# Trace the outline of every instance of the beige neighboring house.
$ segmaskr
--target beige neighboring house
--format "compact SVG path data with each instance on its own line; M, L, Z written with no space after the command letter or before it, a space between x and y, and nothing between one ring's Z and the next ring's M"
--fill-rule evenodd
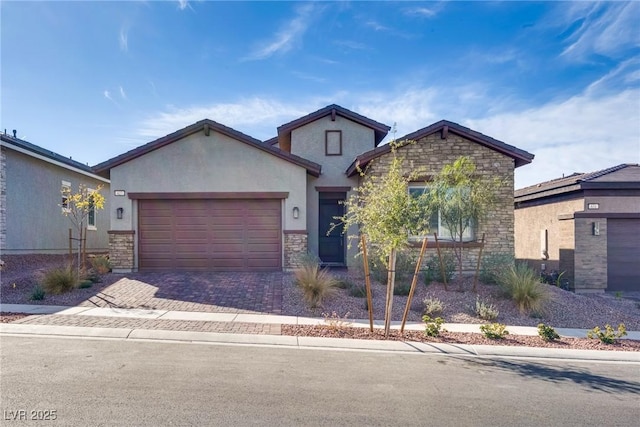
M389 146L381 145L391 127L337 105L329 106L277 127L277 136L263 142L214 121L206 119L95 166L95 172L111 181L110 204L111 208L110 247L111 261L115 271L156 270L197 270L276 271L291 269L300 266L300 256L308 251L317 254L326 266L351 266L357 251L356 245L349 247L346 237L339 229L327 234L335 217L344 214L344 202L363 179L357 172L357 166L368 167L371 174L385 173L390 157ZM442 121L402 137L418 141L399 150L416 167L424 167L428 178L461 155L468 155L476 162L479 174L503 178L501 196L488 221L470 234L467 246L472 249L468 264L472 264L479 249L474 239L483 233L487 236L487 251L513 253L513 168L532 162L533 155L452 122Z
M636 164L622 164L606 169L589 173L577 173L561 178L520 189L515 192L515 251L517 259L526 260L537 269L556 270L564 273L570 284L571 289L581 293L611 291L640 291L640 166Z
M103 186L102 194L108 197L104 209L92 212L89 218L87 237L87 250L91 252L108 252L109 207L108 202L109 180L95 174L89 166L15 137L15 130L13 137L5 133L0 136L0 250L3 255L38 254L61 254L68 253L69 243L68 229L73 227L70 220L62 214L62 188L69 187L75 193L81 184L93 189Z

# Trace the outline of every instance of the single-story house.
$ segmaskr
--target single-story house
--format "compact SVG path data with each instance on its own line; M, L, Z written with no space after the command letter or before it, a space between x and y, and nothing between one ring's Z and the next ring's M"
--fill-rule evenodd
M517 190L515 194L515 258L528 261L535 268L563 272L575 292L640 291L640 166L636 164L622 164L606 169L589 173L577 173Z
M115 271L167 269L190 270L281 270L299 267L300 255L308 251L317 254L326 266L351 266L357 251L356 244L350 247L340 229L327 234L334 217L343 214L345 201L364 178L357 171L357 167L368 167L369 174L383 174L391 156L388 145L381 145L391 127L337 105L331 105L278 127L276 137L263 142L211 120L203 120L95 166L95 172L111 181L111 225L109 233L111 261ZM532 162L533 155L452 122L441 121L403 137L417 141L400 149L408 164L426 169L425 179L438 172L444 164L464 155L470 156L477 164L479 174L502 177L504 183L500 191L500 199L486 223L480 225L475 234L486 233L486 250L513 253L513 168Z
M106 196L109 191L109 180L94 173L91 167L18 138L14 135L8 135L6 132L0 135L0 247L2 254L68 254L69 242L68 230L74 226L62 212L63 197L62 188L70 188L74 194L81 184L91 189L96 189L102 184L102 194ZM108 252L108 231L110 224L108 213L108 196L104 211L94 211L89 217L87 236L87 252ZM73 237L79 237L75 231Z

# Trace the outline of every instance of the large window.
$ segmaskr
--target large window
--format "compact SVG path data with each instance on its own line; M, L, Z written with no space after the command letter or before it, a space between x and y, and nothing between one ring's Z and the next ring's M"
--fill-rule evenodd
M437 233L439 240L453 240L457 241L458 236L452 235L451 231L442 217L439 211L434 211L431 215L429 222L430 235L426 237L433 238L433 233ZM411 184L409 187L409 194L415 197L418 197L429 192L429 187L422 184ZM474 239L474 224L465 224L467 225L463 233L462 240L465 241L470 241ZM410 236L410 240L421 240L426 236Z
M92 195L89 200L90 200L88 213L87 214L87 229L92 230L97 230L96 223L96 212L93 200L93 199ZM90 193L94 191L93 189L86 190Z
M67 181L61 181L61 205L63 212L69 212L69 197L71 190L71 183Z

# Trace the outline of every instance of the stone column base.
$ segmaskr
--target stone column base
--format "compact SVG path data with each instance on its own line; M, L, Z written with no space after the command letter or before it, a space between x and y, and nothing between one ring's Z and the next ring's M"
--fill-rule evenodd
M121 273L132 272L135 267L134 245L135 241L135 231L131 230L108 230L109 238L109 257L112 271L116 273Z
M306 255L308 250L308 244L307 240L308 238L306 230L294 231L288 231L284 230L284 264L283 269L286 271L290 271L302 267L302 257Z

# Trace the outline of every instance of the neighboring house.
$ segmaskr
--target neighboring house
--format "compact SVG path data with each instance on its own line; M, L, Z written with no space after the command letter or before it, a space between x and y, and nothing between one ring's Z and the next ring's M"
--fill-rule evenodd
M348 198L361 181L356 165L369 168L369 173L384 173L390 155L388 146L378 147L389 131L390 127L336 105L329 106L277 128L277 138L262 142L211 120L204 120L95 166L94 170L112 182L110 243L112 263L116 271L167 269L196 270L279 270L299 267L300 256L308 251L317 254L325 265L343 266L352 264L358 245L349 246L340 228L327 235L335 216L343 215L344 207L341 202ZM451 122L442 121L406 136L418 142L399 149L417 167L425 167L427 178L461 155L468 155L477 163L479 174L503 178L504 186L500 190L500 199L488 221L474 232L487 234L487 250L513 253L513 172L515 167L528 163L534 158L531 154ZM116 218L117 208L122 208L122 218ZM471 241L468 246L479 246Z
M74 227L69 219L62 214L62 189L69 186L74 194L81 183L94 190L103 185L102 194L108 198L109 180L95 174L89 166L17 138L13 136L0 134L0 249L3 254L57 254L68 253L69 243L68 229ZM93 252L106 252L108 248L108 237L107 233L110 224L107 201L104 211L98 211L91 215L87 236L87 250Z
M563 272L575 292L630 291L640 291L640 166L636 164L623 164L592 173L577 173L561 178L520 189L515 192L515 220L516 258L528 261L535 268Z

